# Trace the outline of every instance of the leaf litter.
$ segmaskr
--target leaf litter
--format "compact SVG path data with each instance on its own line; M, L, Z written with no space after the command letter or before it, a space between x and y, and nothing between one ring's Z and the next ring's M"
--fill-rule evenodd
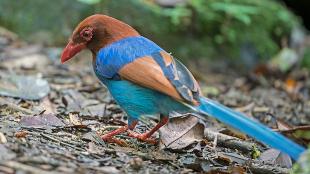
M155 146L143 143L124 134L119 135L118 138L126 141L127 146L123 147L113 144L106 143L101 140L99 134L116 128L123 125L127 122L127 117L116 104L106 90L94 76L90 65L90 59L80 58L88 55L81 55L67 65L61 65L58 59L61 49L29 45L15 38L1 46L0 58L3 62L0 67L1 76L0 95L0 157L0 172L9 173L27 172L32 173L199 173L203 172L218 173L289 173L292 162L288 157L276 150L270 148L216 121L200 120L190 114L171 118L169 124L160 129L160 144ZM283 131L287 135L294 135L295 139L300 140L293 130L302 130L308 134L309 130L300 127L309 125L310 103L309 96L309 74L297 70L293 71L290 78L264 77L230 74L225 71L214 71L211 66L204 74L209 77L202 80L202 89L209 97L215 99L228 106L242 111L279 131ZM135 131L143 132L155 125L154 121L146 119L139 123ZM284 131L283 124L273 124L278 122L291 123ZM212 89L203 84L213 84ZM0 37L10 37L6 34Z

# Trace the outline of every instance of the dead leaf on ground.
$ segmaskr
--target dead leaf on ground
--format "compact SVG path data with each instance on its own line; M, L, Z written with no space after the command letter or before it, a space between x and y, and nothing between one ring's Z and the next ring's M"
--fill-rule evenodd
M283 153L276 149L269 149L262 153L259 159L267 163L274 165L278 165L282 167L288 168L292 168L292 161L290 157L287 154Z
M46 111L43 113L47 114L51 113L55 114L56 113L56 109L55 107L50 100L49 97L44 97L40 103L39 107L43 109L44 110Z
M63 126L65 125L59 118L52 114L42 114L44 115L34 116L27 116L23 117L20 121L20 124L24 126L33 126L33 127L37 126L41 127L39 126Z
M184 117L175 117L170 119L169 123L160 129L161 136L160 147L162 149L167 148L176 150L178 149L182 149L196 142L197 142L201 141L204 137L204 125L199 122L199 118L198 118L194 116L186 116Z
M309 144L310 140L310 125L298 126L292 126L281 120L274 117L271 117L276 121L277 131L278 131L290 137L291 137L296 140L306 145Z
M275 119L277 128L278 130L283 131L292 129L292 126L279 119L276 119L272 114L272 118Z

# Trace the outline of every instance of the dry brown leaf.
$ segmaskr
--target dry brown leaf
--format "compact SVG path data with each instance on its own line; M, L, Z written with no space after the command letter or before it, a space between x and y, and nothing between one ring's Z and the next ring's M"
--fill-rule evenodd
M296 140L300 143L305 145L309 144L310 140L309 135L310 129L310 125L298 126L292 126L283 121L279 119L273 118L276 119L277 127L276 131L278 131L289 137L290 137L295 140Z
M184 117L179 117L171 118L168 124L160 129L161 136L160 147L162 149L166 148L178 150L176 149L182 149L194 143L202 140L204 136L204 125L199 122L199 118L198 118L194 116L186 116Z
M292 129L292 126L288 124L281 120L277 119L276 118L277 129L281 131L288 130Z
M53 105L49 98L48 97L44 97L42 100L41 104L40 102L40 107L46 111L43 113L47 114L52 113L52 114L56 113L56 109Z

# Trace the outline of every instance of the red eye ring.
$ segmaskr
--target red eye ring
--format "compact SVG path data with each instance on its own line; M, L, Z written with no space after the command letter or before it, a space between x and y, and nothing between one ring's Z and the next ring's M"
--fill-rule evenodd
M84 28L80 33L80 36L87 41L90 41L92 39L93 33L93 29L90 27L86 27L88 28Z

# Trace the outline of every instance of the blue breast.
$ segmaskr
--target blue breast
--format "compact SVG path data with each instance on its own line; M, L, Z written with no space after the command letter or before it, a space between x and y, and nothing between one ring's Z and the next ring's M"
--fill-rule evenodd
M139 119L140 116L145 115L145 116L159 114L163 114L168 116L171 111L176 111L181 113L184 112L188 112L189 108L186 107L181 103L166 95L156 91L146 88L140 86L125 80L118 80L102 79L109 90L111 94L115 100L128 115L132 119Z
M95 69L100 75L106 78L114 78L119 70L125 65L135 60L135 59L150 55L155 52L163 50L158 45L146 38L141 36L136 37L129 37L122 39L107 46L99 50L96 58Z

